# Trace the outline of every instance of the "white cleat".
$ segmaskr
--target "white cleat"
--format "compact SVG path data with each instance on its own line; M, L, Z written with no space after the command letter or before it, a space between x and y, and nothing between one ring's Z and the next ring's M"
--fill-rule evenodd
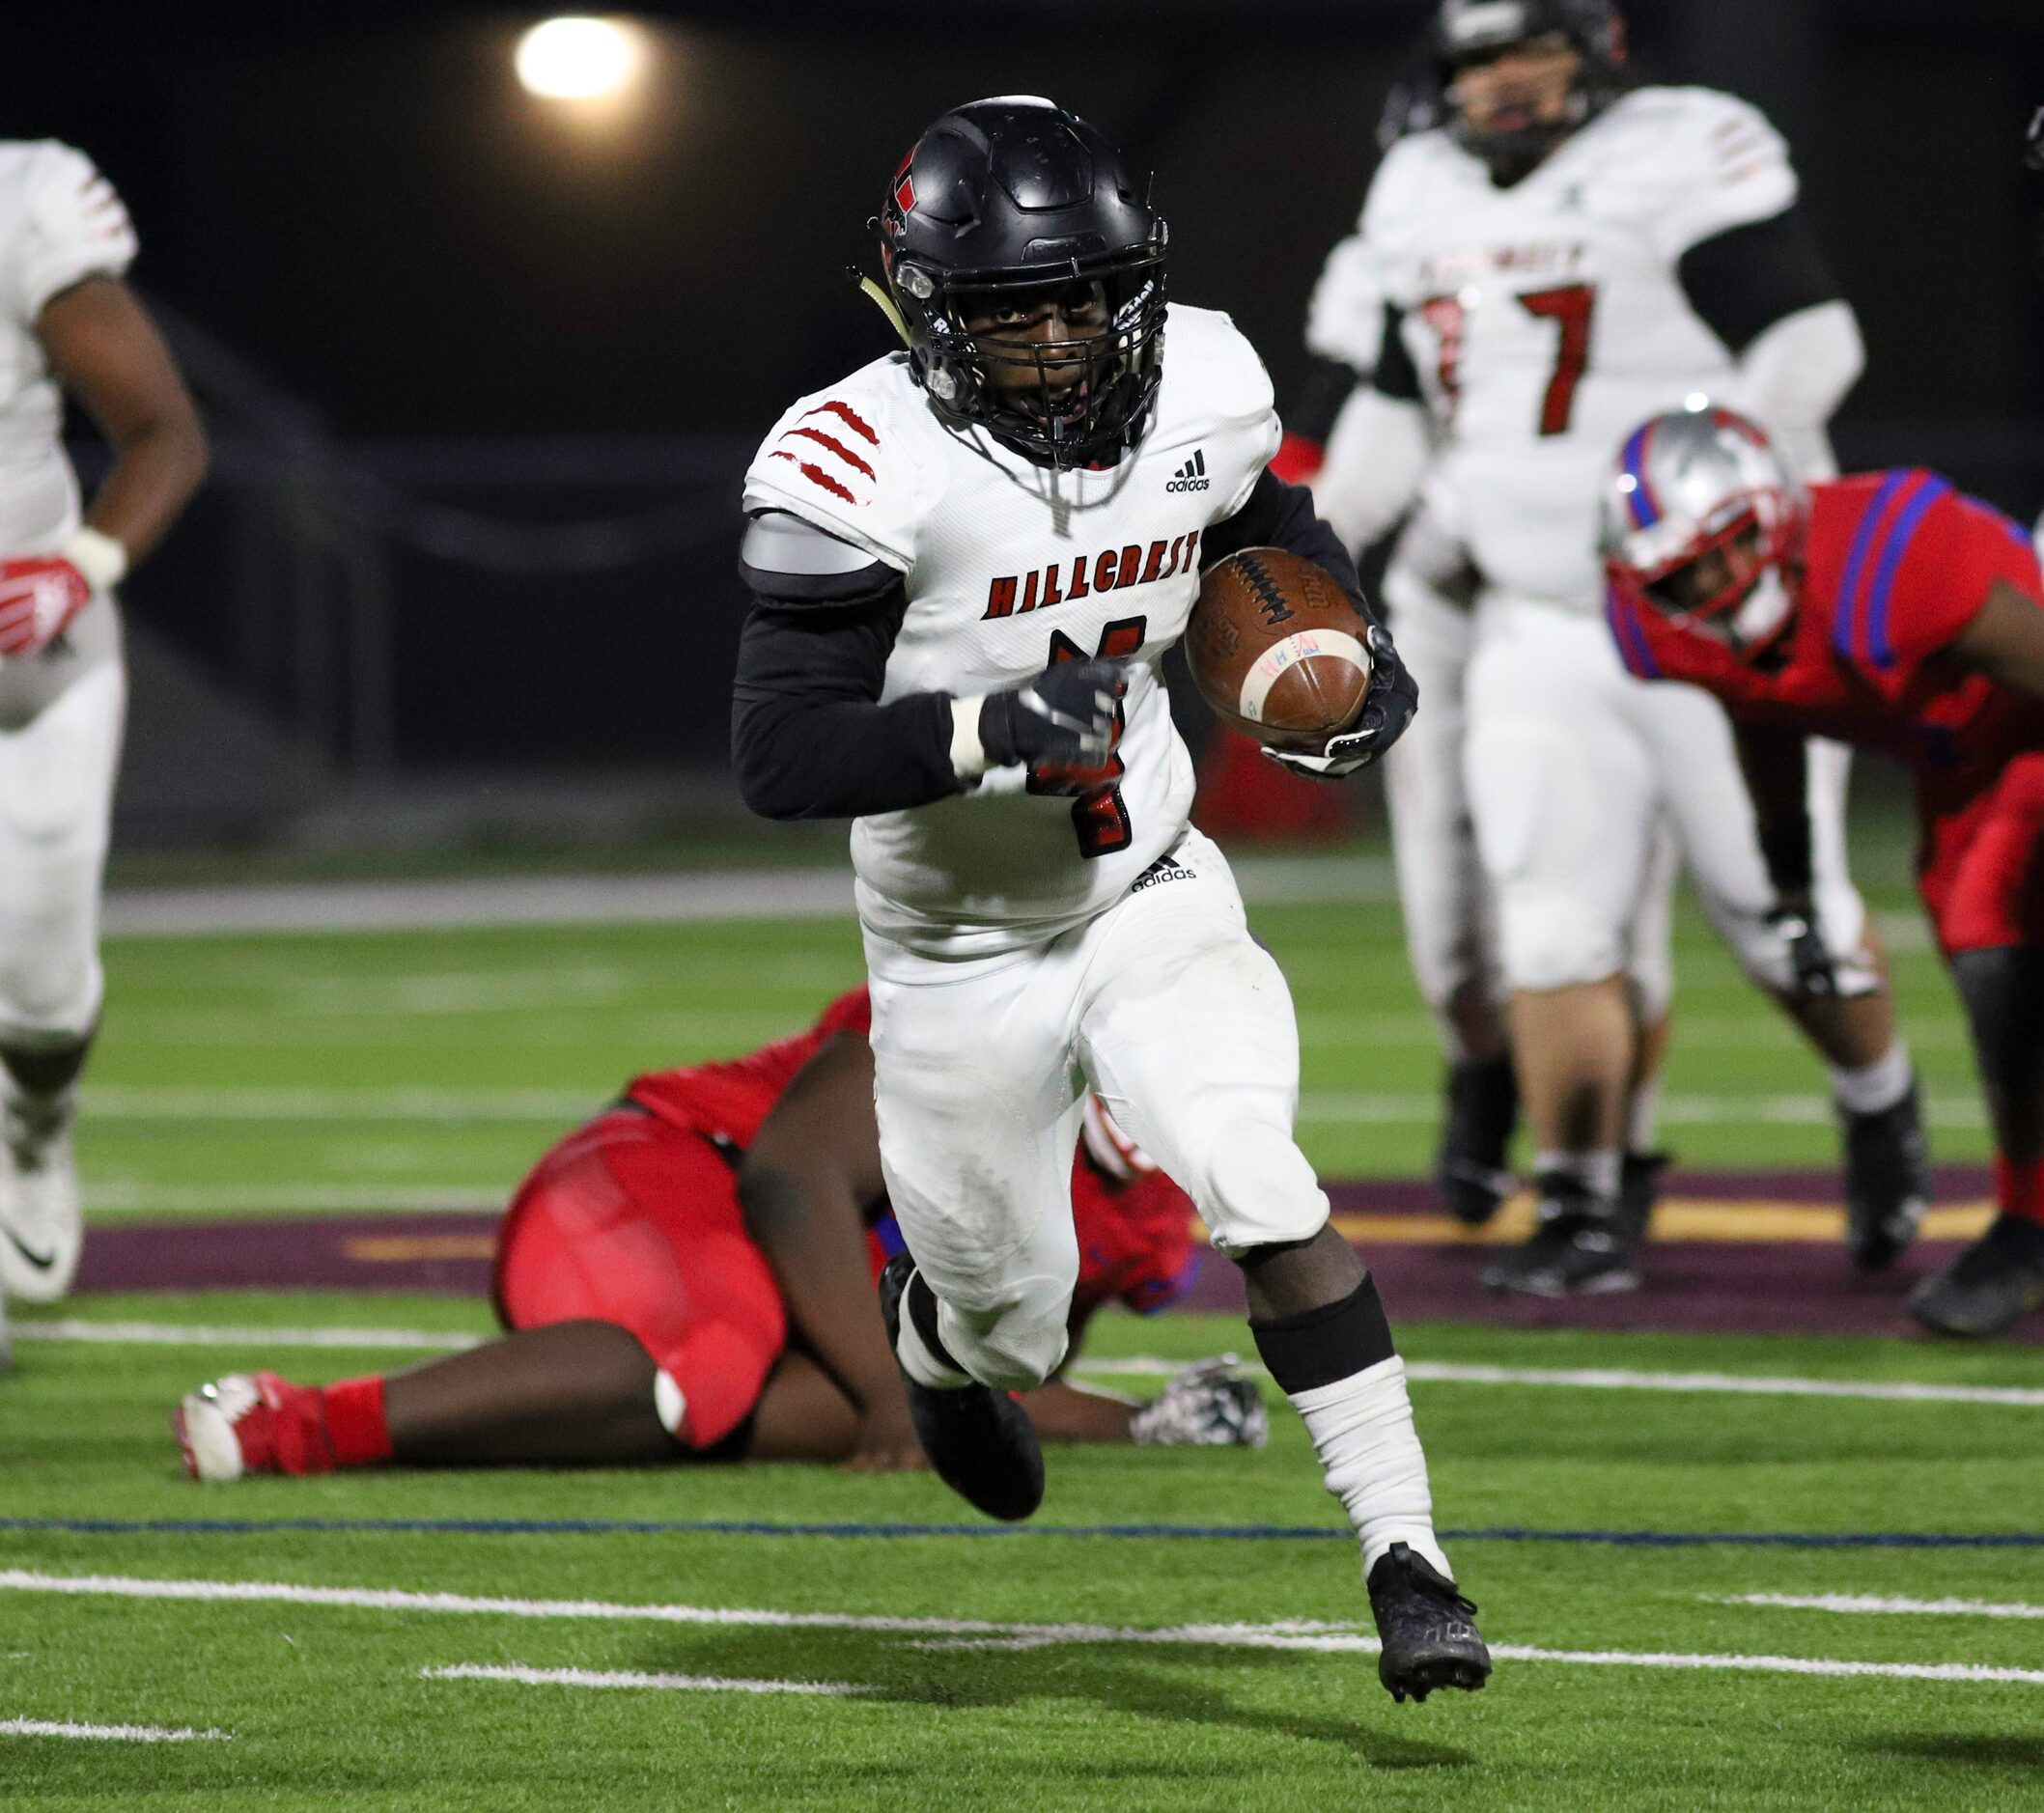
M184 1397L171 1423L181 1448L187 1476L206 1483L229 1483L240 1479L249 1469L238 1427L252 1412L260 1412L259 1420L266 1420L268 1410L257 1380L245 1375L230 1375Z
M83 1223L71 1137L75 1098L69 1092L52 1102L9 1095L0 1107L0 1290L23 1302L47 1303L65 1297L75 1276L82 1252Z

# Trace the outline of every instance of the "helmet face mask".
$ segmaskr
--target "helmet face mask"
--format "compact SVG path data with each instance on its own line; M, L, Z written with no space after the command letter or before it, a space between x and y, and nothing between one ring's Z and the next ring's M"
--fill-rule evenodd
M908 334L911 370L938 414L958 427L978 427L1036 463L1061 468L1114 462L1144 431L1162 376L1167 236L1166 224L1138 196L1117 151L1087 123L1040 98L1005 98L958 108L932 125L903 163L879 221L883 269Z
M1508 187L1524 179L1619 93L1626 55L1623 25L1610 0L1444 0L1434 29L1434 56L1444 99L1448 135L1488 166L1495 183ZM1518 62L1519 88L1500 109L1503 125L1471 118L1464 77L1511 60Z
M1604 499L1602 541L1608 577L1614 588L1641 598L1660 614L1723 644L1748 662L1763 662L1794 627L1806 512L1806 494L1761 430L1731 411L1704 406L1654 418L1626 441Z

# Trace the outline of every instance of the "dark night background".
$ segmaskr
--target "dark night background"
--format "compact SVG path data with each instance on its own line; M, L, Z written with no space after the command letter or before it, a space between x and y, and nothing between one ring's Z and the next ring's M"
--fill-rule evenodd
M929 116L979 93L1049 92L1129 142L1151 166L1173 227L1175 294L1234 312L1286 389L1300 376L1302 314L1321 258L1352 222L1375 156L1372 126L1425 9L1407 0L1092 0L1085 5L703 3L639 9L658 52L637 103L600 131L521 92L510 68L517 35L541 14L446 5L176 9L174 16L97 11L7 25L7 135L63 137L88 150L125 193L143 237L136 281L177 325L220 447L214 485L160 561L127 588L142 631L340 777L466 768L719 768L737 596L728 499L751 444L791 398L884 349L888 331L845 279L887 175ZM2044 295L2017 146L2044 88L2044 8L2024 0L1638 0L1627 8L1638 62L1653 78L1708 81L1759 100L1791 136L1821 237L1866 326L1871 367L1840 424L1847 463L1935 462L2028 519L2044 504Z

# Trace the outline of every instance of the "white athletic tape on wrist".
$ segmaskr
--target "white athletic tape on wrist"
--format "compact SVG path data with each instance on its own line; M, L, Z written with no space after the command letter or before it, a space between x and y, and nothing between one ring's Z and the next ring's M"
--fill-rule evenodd
M67 542L62 552L85 578L95 592L103 592L118 584L126 574L130 562L126 547L115 538L89 527L81 527Z
M1325 628L1312 628L1297 632L1274 644L1261 655L1245 675L1238 703L1239 715L1251 722L1262 723L1265 705L1279 677L1303 660L1316 655L1347 660L1358 668L1367 682L1372 663L1362 641L1349 632Z
M950 755L954 770L962 780L982 775L990 766L979 735L979 717L986 695L957 698L952 701L953 728L950 743Z

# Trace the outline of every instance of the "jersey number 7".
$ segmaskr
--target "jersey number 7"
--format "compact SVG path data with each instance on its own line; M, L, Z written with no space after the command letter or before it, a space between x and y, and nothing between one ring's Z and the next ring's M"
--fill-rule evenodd
M1122 851L1133 842L1133 826L1117 781L1127 771L1120 756L1110 751L1106 763L1095 768L1039 765L1029 769L1026 786L1031 795L1075 795L1071 815L1081 857L1090 860ZM1139 651L1146 637L1146 616L1112 621L1103 628L1095 654L1099 659L1126 659ZM1088 657L1084 650L1060 631L1052 631L1048 666ZM1112 741L1118 743L1126 721L1118 703Z
M1520 294L1515 298L1527 315L1555 321L1559 327L1554 365L1543 397L1537 431L1541 437L1562 436L1570 430L1576 394L1588 363L1596 301L1595 287L1578 284ZM1469 308L1457 295L1430 297L1419 305L1419 314L1433 331L1438 342L1437 382L1450 411L1459 401Z

